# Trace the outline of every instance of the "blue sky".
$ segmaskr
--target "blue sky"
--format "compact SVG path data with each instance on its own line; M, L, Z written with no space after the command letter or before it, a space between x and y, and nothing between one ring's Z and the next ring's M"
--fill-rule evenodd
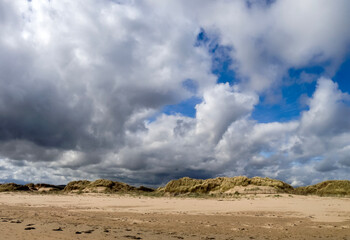
M331 77L338 85L340 90L344 92L350 92L350 58L345 58L340 65L332 75L328 74L325 69L329 66L329 62L324 62L317 65L311 65L300 68L291 68L285 73L284 82L274 89L279 98L274 102L266 101L266 94L261 94L259 102L255 107L252 113L251 118L259 122L264 123L277 121L278 122L286 122L300 118L301 112L307 110L308 108L304 101L307 98L311 98L316 88L316 83L317 79L323 76ZM232 85L241 81L236 75L234 69L231 67L234 60L230 56L231 47L220 45L217 41L218 35L213 39L209 38L202 28L196 40L195 46L201 46L206 45L211 56L212 66L211 72L217 77L217 83L228 83ZM201 98L194 96L177 103L179 104L165 105L160 112L169 115L174 115L179 114L190 117L195 118L196 111L195 106L201 102ZM196 94L196 86L194 81L187 79L184 83L184 87ZM305 80L302 78L308 78Z
M72 180L105 178L135 184L158 186L172 179L186 176L203 178L244 175L277 178L296 186L310 184L330 179L349 179L350 165L350 32L349 23L350 0L281 0L267 1L245 0L211 0L129 1L100 0L45 1L0 1L0 52L0 127L0 181L64 183Z

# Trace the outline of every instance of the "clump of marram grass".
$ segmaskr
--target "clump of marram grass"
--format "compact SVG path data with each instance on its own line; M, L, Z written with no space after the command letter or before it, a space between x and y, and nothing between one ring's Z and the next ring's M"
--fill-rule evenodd
M14 183L4 183L6 184L1 184L0 187L0 192L6 192L23 191L28 191L30 190L28 186L16 184Z
M90 189L94 189L98 188L105 189L102 191L111 193L116 192L125 192L132 191L136 190L136 188L125 183L114 181L104 179L100 179L90 183L86 188L87 190Z
M73 181L68 183L63 190L64 192L81 191L87 187L91 182L87 180L80 180L78 181Z
M330 181L325 181L317 184L303 187L299 187L294 190L295 195L296 194L305 195L309 195L330 196L343 196L350 195L350 181L348 180L328 180Z
M268 178L264 178L258 177L248 178L244 176L239 176L230 178L228 177L220 177L212 179L208 179L204 180L200 179L194 179L187 177L182 178L177 180L173 180L168 183L165 187L156 189L160 192L177 194L194 193L206 194L212 192L223 193L237 186L251 186L249 185L258 186L266 186L271 187L278 192L285 193L289 193L293 191L293 187L288 184L278 180Z
M97 180L92 182L85 180L79 181L75 181L68 183L66 187L64 189L65 192L76 192L81 193L85 192L98 193L114 193L119 192L117 193L139 192L152 192L155 190L153 189L142 186L138 188L134 187L122 182L113 181L105 179L99 179Z

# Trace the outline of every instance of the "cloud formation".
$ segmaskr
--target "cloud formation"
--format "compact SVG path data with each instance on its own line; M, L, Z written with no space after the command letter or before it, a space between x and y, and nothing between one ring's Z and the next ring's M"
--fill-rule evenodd
M349 51L350 31L346 24L350 7L349 1L281 1L172 1L166 2L153 0L143 1L18 1L2 0L0 4L0 52L0 138L0 179L10 179L64 183L73 179L109 178L139 184L157 185L181 176L204 177L246 175L275 177L296 185L305 184L329 178L348 178L350 163L350 119L349 94L342 91L331 78ZM325 76L318 79L315 91L306 102L308 109L302 112L299 119L282 122L260 123L250 116L261 97L269 94L282 84L289 69L312 66L325 63ZM234 84L217 83L217 77L213 72L213 55L211 51L213 43L233 49L229 52L232 62L230 68L238 75ZM195 106L196 114L194 118L179 113L171 115L161 113L164 106L178 103L192 97L200 98L201 102ZM211 41L198 44L198 34L204 31ZM188 88L189 81L196 88Z
M245 81L243 85L258 91L265 91L273 84L279 84L286 72L291 67L298 68L327 62L327 74L332 75L349 51L350 31L344 22L348 20L347 13L350 8L350 4L347 0L326 1L309 0L283 1L207 1L203 4L195 4L201 6L190 8L197 10L201 26L209 32L215 33L219 31L221 44L234 47L231 55L235 62L232 67L238 72Z

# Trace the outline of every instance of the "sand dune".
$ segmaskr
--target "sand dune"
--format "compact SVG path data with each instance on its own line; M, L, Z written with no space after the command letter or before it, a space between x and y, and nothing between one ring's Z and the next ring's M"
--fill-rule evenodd
M281 181L269 178L223 177L202 180L186 178L171 181L163 187L156 189L144 187L135 187L124 183L101 179L92 182L85 180L69 182L65 187L46 184L36 184L18 185L13 183L0 185L0 218L0 240L35 239L217 239L227 240L236 239L350 239L350 181L328 181L307 187L295 188ZM334 196L338 197L320 197L315 195Z
M142 186L135 187L122 182L100 179L94 181L82 180L69 182L67 185L52 185L43 183L39 184L32 184L20 185L13 183L0 184L0 192L13 192L20 191L43 192L84 193L135 193L140 194L154 192L154 195L161 196L170 196L195 194L200 195L212 195L217 196L239 194L262 194L285 193L303 195L338 196L350 196L350 180L334 180L326 181L313 185L294 188L290 185L282 181L276 179L257 177L250 178L243 176L235 177L220 177L208 179L194 179L185 177L168 182L165 186L154 189Z

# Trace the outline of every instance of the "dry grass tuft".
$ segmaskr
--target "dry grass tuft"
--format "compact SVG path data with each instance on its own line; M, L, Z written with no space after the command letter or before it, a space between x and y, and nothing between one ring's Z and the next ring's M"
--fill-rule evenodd
M91 182L87 180L78 180L80 181L75 181L69 182L66 186L63 191L68 192L77 191L81 191L87 187Z
M350 181L348 180L328 180L330 181L325 181L317 184L303 187L299 187L295 189L294 193L296 194L307 195L312 194L310 195L329 196L341 196L350 195Z
M91 182L86 180L80 181L75 181L68 183L66 187L64 189L65 192L98 192L111 193L120 192L122 193L133 192L141 191L139 192L150 192L154 191L154 189L148 188L142 186L138 188L129 185L125 183L114 181L103 179L98 179L98 180Z
M30 190L28 186L15 184L16 183L8 183L4 184L0 184L0 192L5 192L22 191L28 191Z

